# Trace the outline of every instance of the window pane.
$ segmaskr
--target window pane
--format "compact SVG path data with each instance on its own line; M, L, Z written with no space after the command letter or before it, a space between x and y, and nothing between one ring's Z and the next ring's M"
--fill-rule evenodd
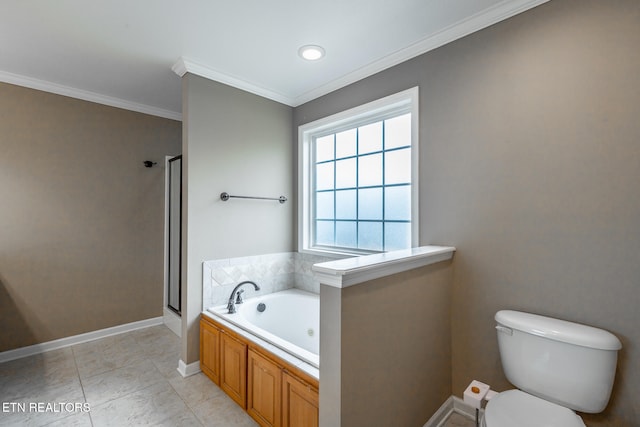
M342 132L336 134L336 158L340 158L345 157L352 156L356 155L356 129L353 129Z
M334 245L334 221L316 221L316 245L328 245L330 246Z
M335 162L336 166L336 188L354 188L356 185L356 158L349 158L351 159L340 160Z
M407 146L411 145L411 114L409 113L385 121L385 149Z
M345 190L343 191L336 191L336 219L357 219L356 204L356 190Z
M413 168L416 152L412 147L412 133L417 117L411 113L411 107L417 100L417 90L413 89L401 98L408 108L401 107L396 96L372 105L370 110L366 109L369 105L309 124L301 126L304 160L301 156L300 170L302 182L309 183L309 187L302 189L304 202L302 223L312 225L302 232L303 247L311 249L316 245L319 250L335 248L337 252L385 251L411 247L413 206L411 198L414 194L412 179L418 172Z
M359 219L372 220L382 220L382 188L371 188L369 189L365 189L359 190L358 199L358 215Z
M373 152L382 150L382 122L379 122L358 128L358 154Z
M410 223L385 223L385 250L389 251L394 250L410 248L411 246L411 227Z
M329 162L316 165L316 190L334 189L334 162Z
M408 186L391 187L385 188L385 220L405 220L409 221L411 218L411 187L407 185Z
M336 246L343 247L347 247L356 248L356 233L357 225L355 221L340 221L336 223Z
M402 149L389 152L385 152L385 185L404 183L411 183L411 148Z
M382 185L382 154L367 155L359 157L358 172L358 186L360 187L378 185Z
M382 250L382 222L360 222L358 229L358 247L362 249L375 250Z
M334 135L329 135L327 136L316 139L315 148L316 149L315 156L315 161L321 161L334 159Z
M334 194L331 190L330 192L322 192L316 193L316 218L321 219L334 219Z

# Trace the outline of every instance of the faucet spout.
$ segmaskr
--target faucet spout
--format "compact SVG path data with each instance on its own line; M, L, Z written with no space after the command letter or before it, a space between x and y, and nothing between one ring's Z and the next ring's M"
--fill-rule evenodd
M254 286L255 291L259 291L260 287L256 283L252 281L244 281L236 285L231 294L227 305L228 313L231 314L236 313L236 309L235 304L237 303L241 303L243 299L239 298L236 303L236 295L240 287L246 284L250 284Z

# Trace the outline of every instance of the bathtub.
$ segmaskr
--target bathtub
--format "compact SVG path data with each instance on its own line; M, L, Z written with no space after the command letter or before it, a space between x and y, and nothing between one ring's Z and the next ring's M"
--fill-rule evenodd
M241 304L236 305L237 312L233 314L228 314L226 304L222 306L210 307L207 311L278 347L319 369L319 295L296 289L291 289L283 291L247 299Z

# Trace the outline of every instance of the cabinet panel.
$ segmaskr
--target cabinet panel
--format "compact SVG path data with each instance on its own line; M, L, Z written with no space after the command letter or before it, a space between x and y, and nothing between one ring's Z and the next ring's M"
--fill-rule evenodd
M220 367L219 360L219 353L220 331L215 327L205 320L200 320L200 361L201 369L215 384L219 385L220 383L219 371Z
M281 424L281 405L282 375L280 366L253 350L249 348L248 357L248 382L247 411L262 427L279 427Z
M282 427L317 427L319 422L319 401L318 390L290 375L284 371L282 378L283 387L282 392Z
M235 401L244 409L246 409L246 379L247 347L246 343L240 341L225 333L220 334L220 387Z

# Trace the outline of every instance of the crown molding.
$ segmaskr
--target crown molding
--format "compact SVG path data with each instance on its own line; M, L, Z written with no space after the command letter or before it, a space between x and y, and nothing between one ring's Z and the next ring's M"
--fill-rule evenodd
M270 99L289 106L293 106L293 99L285 96L277 92L262 87L213 69L189 59L182 57L173 65L172 69L178 76L183 77L185 73L189 73L228 85L265 98Z
M289 97L210 68L186 58L180 58L172 68L175 73L181 77L188 72L212 80L217 81L260 96L294 107L301 105L389 68L454 41L545 3L550 0L504 0L496 5L455 23L439 31L434 33L411 45L319 87L293 98Z
M292 100L292 106L296 107L389 68L454 41L526 11L549 1L550 0L506 0L492 7L455 23L437 32L432 34L409 46L361 68L344 76L303 94Z
M182 121L182 113L163 109L122 99L96 93L29 77L11 73L0 70L0 82L3 82L56 94L78 99L123 109L179 121Z

